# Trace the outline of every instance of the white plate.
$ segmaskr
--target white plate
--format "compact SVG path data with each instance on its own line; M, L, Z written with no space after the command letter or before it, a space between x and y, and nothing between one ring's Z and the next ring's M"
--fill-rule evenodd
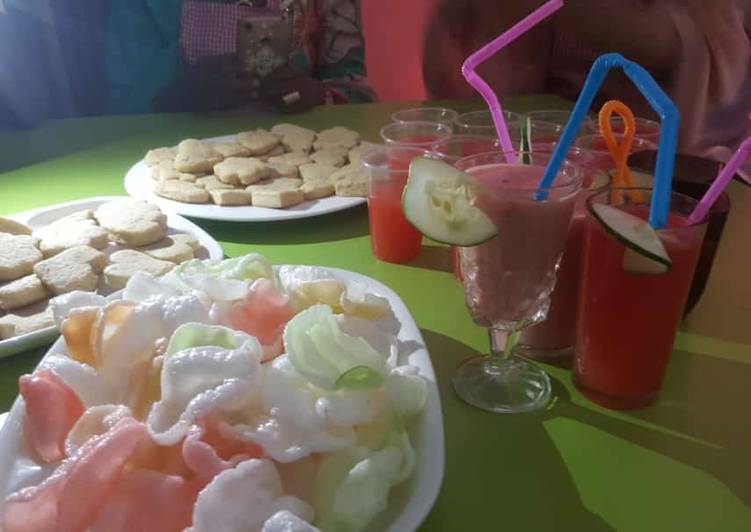
M364 198L341 197L335 196L304 202L296 206L285 209L273 209L250 206L220 206L212 204L193 204L178 202L157 196L153 191L154 182L150 175L149 167L142 160L129 169L125 177L124 185L127 193L136 198L144 199L157 204L163 209L187 216L204 219L244 222L248 221L259 222L298 219L318 216L351 208L364 203ZM203 139L210 142L234 142L234 135Z
M416 348L403 363L407 362L416 367L428 382L428 396L424 411L410 429L411 439L417 455L415 472L409 480L392 491L387 510L367 529L371 531L406 532L416 530L429 512L439 493L444 472L444 436L441 406L432 363L419 329L405 305L396 293L381 283L363 275L339 269L329 268L334 277L344 281L352 281L364 284L370 292L387 298L402 326L399 335L401 341L413 343ZM0 487L3 499L19 481L15 473L22 463L29 460L23 449L22 427L24 412L23 400L17 398L0 433ZM65 353L64 339L59 338L46 355Z
M84 209L90 209L94 210L102 204L113 200L126 200L130 198L119 196L96 197L64 203L11 215L7 217L24 223L34 229L41 228L62 217ZM218 242L202 229L182 216L165 211L168 227L170 233L180 232L191 233L199 240L202 248L197 254L197 258L223 259L224 253ZM55 327L49 327L5 340L0 340L0 358L5 357L50 343L58 333Z

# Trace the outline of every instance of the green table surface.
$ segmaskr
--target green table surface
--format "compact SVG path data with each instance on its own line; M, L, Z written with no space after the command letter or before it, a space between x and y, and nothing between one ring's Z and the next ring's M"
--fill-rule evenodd
M452 393L450 378L460 360L487 350L485 330L473 324L465 307L461 286L451 276L448 249L427 242L420 257L408 265L395 265L376 261L370 251L366 206L312 219L275 223L230 223L195 220L221 243L228 257L258 251L277 263L303 263L345 268L376 278L393 288L405 301L421 329L436 371L445 422L446 460L444 482L438 499L421 529L431 531L519 530L532 531L732 531L751 530L751 248L747 241L751 226L751 189L733 183L730 189L733 206L705 296L681 328L659 402L651 408L625 413L605 410L583 398L571 384L570 369L546 366L553 379L556 402L544 413L510 416L485 413L465 405ZM260 110L206 115L184 114L105 117L56 121L34 131L0 134L0 182L0 215L90 196L124 194L123 175L149 148L173 144L184 138L214 136L286 121L317 129L343 124L360 131L366 140L378 141L378 131L393 112L409 103L322 107L298 116L281 116ZM33 369L45 350L35 350L0 360L0 408L8 409L17 393L17 377ZM565 101L543 95L507 99L507 108L518 111L568 107ZM461 111L480 108L479 102L429 102L446 104Z

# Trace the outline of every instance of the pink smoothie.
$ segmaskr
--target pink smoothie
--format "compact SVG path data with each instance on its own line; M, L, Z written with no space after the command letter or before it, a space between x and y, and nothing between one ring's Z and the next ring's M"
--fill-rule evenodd
M545 320L524 330L520 338L520 344L532 357L570 355L575 341L577 309L585 225L586 219L584 213L577 210L574 215L556 276L555 289L551 295L550 306Z
M531 166L492 164L470 168L466 170L487 185L490 193L479 198L478 204L498 228L498 235L489 241L477 246L461 248L461 267L464 278L466 300L475 322L481 325L509 329L520 323L539 321L544 318L549 297L555 283L555 269L563 251L576 198L576 186L553 189L545 201L534 200L535 191L544 170L544 166Z

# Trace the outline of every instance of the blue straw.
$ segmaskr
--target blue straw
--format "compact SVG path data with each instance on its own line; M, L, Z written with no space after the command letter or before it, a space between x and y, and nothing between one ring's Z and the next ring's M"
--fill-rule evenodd
M661 127L649 217L649 223L655 230L666 227L669 212L671 187L679 122L679 114L674 104L644 68L618 54L612 53L600 56L593 64L568 121L560 137L540 182L536 196L537 200L544 200L567 154L596 95L609 71L619 66L644 96L661 119Z

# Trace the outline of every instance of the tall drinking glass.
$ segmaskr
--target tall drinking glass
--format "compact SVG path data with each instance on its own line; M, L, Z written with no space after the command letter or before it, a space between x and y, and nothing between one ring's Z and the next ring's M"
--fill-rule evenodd
M555 272L563 250L577 194L581 185L581 174L572 164L564 162L553 186L546 190L543 199L537 196L537 188L550 154L516 152L519 161L533 157L533 165L508 164L504 153L494 152L472 156L457 162L456 167L473 175L487 187L477 198L477 204L498 228L498 234L487 242L476 246L460 248L461 266L464 277L465 299L475 323L489 329L491 354L465 360L454 375L453 386L458 395L468 403L489 411L507 413L525 412L541 408L548 402L551 392L550 380L544 372L515 353L514 348L520 330L544 319L555 282Z
M431 122L443 124L452 128L459 114L452 109L440 107L421 107L402 110L396 112L391 115L392 121L397 123L404 122Z
M605 229L592 215L594 205L599 204L612 206L646 220L649 212L651 189L629 189L641 191L639 196L627 194L627 189L618 189L618 195L607 190L591 196L587 201L588 213L574 363L574 382L584 395L608 408L631 409L647 406L657 399L699 255L707 223L688 225L687 218L698 202L679 193L672 193L667 227L657 232L672 262L670 269L662 274L638 273L624 266L625 245Z

